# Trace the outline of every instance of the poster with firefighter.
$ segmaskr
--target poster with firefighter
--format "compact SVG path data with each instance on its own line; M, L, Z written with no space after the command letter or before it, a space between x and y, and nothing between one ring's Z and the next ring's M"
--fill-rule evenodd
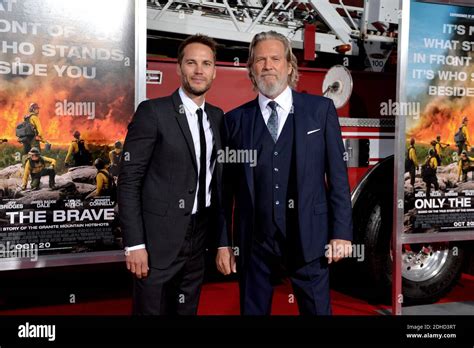
M406 131L404 193L405 205L404 232L411 233L462 231L474 228L474 49L474 8L411 0L409 40L407 72L402 94L406 96L404 101L398 105L406 116Z
M39 255L65 254L112 250L122 249L116 200L116 182L124 137L135 106L135 0L70 1L56 0L1 0L0 5L0 248L0 269L2 258L25 257L33 250Z

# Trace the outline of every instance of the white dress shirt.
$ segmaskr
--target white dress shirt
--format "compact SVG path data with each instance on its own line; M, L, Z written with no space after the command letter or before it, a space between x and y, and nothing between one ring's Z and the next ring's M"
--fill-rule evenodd
M195 155L197 167L197 178L194 202L192 210L192 215L197 212L198 201L199 183L200 161L200 138L198 117L196 112L200 107L203 112L203 125L206 142L206 161L207 165L206 172L206 207L211 206L211 182L215 164L215 160L211 163L212 152L214 145L214 140L212 131L208 117L205 111L205 101L200 106L195 104L193 100L186 95L184 91L180 87L179 91L179 95L183 104L190 131L192 136L195 151ZM145 248L146 244L134 245L136 246L125 247L126 252Z
M277 138L280 135L288 116L292 111L293 104L292 91L288 85L285 90L273 100L277 103L278 127ZM271 114L271 108L267 105L273 99L270 99L259 92L258 96L258 100L261 112L266 125L268 121Z

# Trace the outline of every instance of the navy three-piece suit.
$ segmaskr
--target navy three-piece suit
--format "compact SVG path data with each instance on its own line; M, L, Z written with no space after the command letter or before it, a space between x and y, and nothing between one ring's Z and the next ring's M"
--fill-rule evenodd
M352 240L352 216L349 185L340 128L335 108L330 99L292 91L293 107L276 142L272 138L260 110L258 98L231 111L224 117L226 138L226 146L231 150L245 150L257 152L257 166L250 163L225 163L223 171L223 205L220 217L219 245L237 247L240 279L241 313L248 315L270 314L274 279L282 270L289 276L301 314L331 314L329 294L329 280L327 260L325 256L326 246L330 239Z

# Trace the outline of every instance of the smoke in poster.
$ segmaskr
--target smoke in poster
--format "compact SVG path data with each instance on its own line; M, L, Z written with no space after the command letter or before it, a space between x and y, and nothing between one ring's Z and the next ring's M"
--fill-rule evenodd
M131 0L72 1L50 0L5 0L0 2L0 144L0 257L12 257L14 251L37 248L39 255L115 250L122 248L117 216L116 189L119 162L122 158L122 142L125 137L128 123L134 111L135 81L135 2Z

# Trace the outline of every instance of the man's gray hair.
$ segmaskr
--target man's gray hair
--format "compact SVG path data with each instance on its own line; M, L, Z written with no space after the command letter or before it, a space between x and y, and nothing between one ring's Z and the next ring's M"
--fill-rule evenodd
M296 56L293 54L290 42L285 36L275 31L270 31L266 32L262 32L255 35L249 47L249 57L247 63L247 67L249 74L249 76L255 88L257 88L257 84L252 72L252 68L254 63L255 57L255 48L258 43L262 41L271 39L280 41L284 45L285 51L285 56L287 61L292 68L292 72L288 77L288 85L293 88L296 87L299 78L297 60Z

